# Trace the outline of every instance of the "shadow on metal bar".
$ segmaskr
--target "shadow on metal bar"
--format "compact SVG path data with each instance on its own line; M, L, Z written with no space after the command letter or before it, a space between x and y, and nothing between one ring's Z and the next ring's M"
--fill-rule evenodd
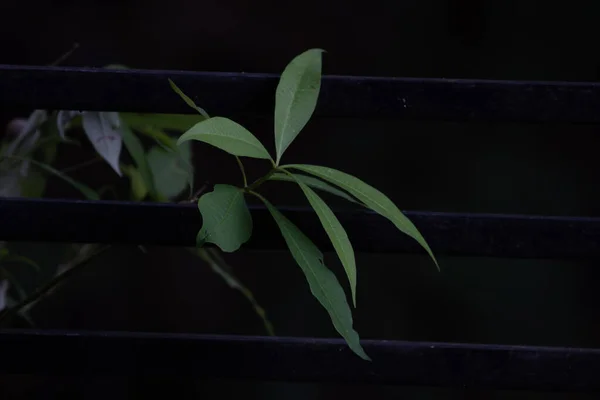
M34 199L0 199L0 241L28 241L159 245L180 246L195 246L195 239L202 222L196 205L155 203ZM530 258L600 258L600 218L543 217L539 216L436 213L431 212L405 212L425 236L433 250L437 255ZM417 243L400 232L386 219L370 211L360 209L337 212L338 218L352 239L355 251L370 253L425 253ZM254 229L253 237L243 248L257 250L283 250L287 248L269 212L263 207L251 207ZM323 250L331 250L332 246L315 213L311 209L282 207L282 211L303 231L309 233L315 244Z
M344 76L324 76L315 116L323 117L372 118L390 118L465 121L498 121L600 123L600 83L541 82L360 77ZM34 67L0 65L0 105L3 109L30 108L173 113L194 113L173 91L168 84L169 77L212 115L233 116L244 114L272 115L278 75L210 72L157 71L151 70L115 70L83 68Z
M600 350L435 343L417 343L393 341L364 341L363 345L373 362L363 361L352 353L341 339L315 339L156 334L42 332L28 331L0 331L2 350L1 374L84 375L110 376L119 375L153 375L305 382L350 383L456 387L460 388L529 389L540 391L600 392L600 381L596 377L600 368Z

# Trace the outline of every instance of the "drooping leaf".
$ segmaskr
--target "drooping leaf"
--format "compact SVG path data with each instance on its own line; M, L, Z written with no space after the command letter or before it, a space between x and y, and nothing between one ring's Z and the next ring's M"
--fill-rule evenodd
M189 141L182 144L180 152L168 151L155 146L148 152L148 161L154 177L155 186L158 193L164 198L169 199L178 195L189 186L190 179L194 176L190 176L190 170L188 166L191 155Z
M117 112L84 112L82 118L83 127L86 134L95 149L101 157L105 159L108 164L115 170L119 176L122 176L119 166L119 161L122 144L121 128Z
M27 160L33 165L65 181L81 192L87 199L92 200L99 200L100 198L98 194L93 190L87 186L76 181L71 178L65 174L44 163L42 163L32 159L28 159L16 156L11 156L7 158L18 160Z
M195 104L195 102L189 97L170 79L169 78L169 83L171 87L186 103L189 106L200 113L203 117L208 118L209 118L209 116L207 112L203 109Z
M244 198L244 193L241 189L230 185L219 184L215 186L213 191L202 195L198 202L198 206L203 220L203 224L196 241L200 244L207 242L216 244L223 252L231 252L235 251L244 243L249 240L252 232L252 219Z
M294 182L299 181L313 188L333 194L343 198L348 201L359 204L359 202L346 193L333 186L328 183L316 178L312 176L305 175L299 174L294 174L294 178L284 173L279 173L277 172L269 177L269 180L281 181Z
M131 130L127 123L121 123L119 131L125 147L135 162L140 176L143 181L145 189L152 197L156 198L157 195L154 183L154 179L148 158L140 140ZM140 187L138 182L138 195L141 195L142 191L139 191Z
M346 299L344 291L333 272L326 267L323 261L323 255L310 239L306 236L271 204L263 198L265 204L274 218L280 230L293 257L300 267L306 277L313 295L327 311L335 328L346 341L351 349L359 356L366 360L370 360L360 344L359 334L353 329L353 321L351 311Z
M57 115L56 120L58 132L62 139L66 139L66 135L65 133L71 122L74 118L83 114L79 111L67 110L60 110Z
M148 194L148 190L146 186L145 181L139 169L129 165L122 165L121 168L124 174L129 177L131 186L131 195L134 201L140 201L144 199Z
M181 136L178 140L178 145L189 140L196 140L210 144L235 156L243 156L264 159L271 159L269 153L255 136L242 126L231 120L221 117L213 117L201 122L197 124Z
M185 132L197 123L207 119L206 117L199 115L173 114L156 114L134 113L121 113L121 119L134 129L151 133L155 130L171 130L179 132Z
M437 261L431 249L416 227L398 208L390 199L378 190L359 179L353 176L331 168L312 165L295 164L284 167L300 170L304 172L309 173L334 184L345 190L354 196L366 206L389 220L402 232L416 240L428 253L439 269Z
M276 151L277 155L276 162L278 164L284 152L304 127L311 117L316 106L321 84L321 73L322 55L323 49L311 49L295 57L287 66L281 76L276 92L276 98L274 122Z
M197 255L208 264L214 272L223 278L223 279L232 289L240 291L245 298L250 302L255 312L261 319L267 333L271 336L275 335L273 326L271 322L268 318L264 309L256 300L253 294L241 281L234 273L232 268L218 255L216 249L211 249L199 248L195 250Z
M353 303L356 307L356 293L357 275L354 251L350 241L345 230L335 215L325 202L308 186L298 180L297 182L307 198L312 207L315 211L333 246L346 272L350 285Z

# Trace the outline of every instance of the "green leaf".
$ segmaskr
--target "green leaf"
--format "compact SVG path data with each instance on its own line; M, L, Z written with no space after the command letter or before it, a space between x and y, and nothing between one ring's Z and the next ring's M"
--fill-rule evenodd
M356 291L357 275L355 259L353 248L345 230L328 205L308 186L298 180L297 182L312 206L320 220L322 225L326 232L346 272L350 284L353 303L356 308Z
M145 152L142 144L139 138L131 130L127 123L121 122L119 131L126 149L134 160L147 192L155 199L157 195L154 183L154 179L149 160ZM138 190L138 195L141 194Z
M242 126L235 122L226 118L220 117L213 117L201 122L197 124L181 136L178 140L177 145L189 140L195 140L207 143L236 156L243 156L264 159L271 159L269 153L256 137Z
M32 159L28 159L16 156L11 156L6 158L22 160L26 160L37 167L45 171L62 179L80 191L87 199L92 200L99 200L100 198L98 194L93 190L87 186L76 181L69 177L65 174L57 170L46 164L37 161Z
M213 191L205 194L198 200L198 206L203 219L203 225L198 235L197 240L200 244L205 242L214 243L225 252L231 252L235 251L244 243L249 240L252 232L252 220L251 215L246 205L244 197L244 192L240 189L234 186L222 184L215 185Z
M172 198L180 194L188 186L192 176L188 166L190 162L191 154L189 143L184 143L180 152L168 151L156 146L151 149L148 154L148 161L154 177L154 181L157 192L166 199Z
M219 256L216 249L208 249L201 248L195 249L197 255L207 263L215 273L222 277L230 288L240 291L245 298L250 302L255 312L261 319L267 333L271 336L275 335L273 326L271 322L268 318L264 309L256 300L253 294L241 281L234 273L232 268Z
M275 117L274 121L275 131L275 140L277 157L276 162L278 164L284 152L304 127L311 117L316 106L321 84L321 73L322 55L323 49L311 49L294 58L287 66L281 76L276 92Z
M145 183L141 173L138 169L132 166L126 165L122 165L121 168L124 174L130 178L131 190L131 195L134 201L140 201L144 199L148 194L148 190Z
M120 129L120 123L117 112L84 112L82 116L82 120L84 131L95 149L98 153L115 171L120 176L122 176L119 166L119 160L122 144L122 139Z
M172 114L153 114L131 113L121 113L121 118L131 127L136 130L152 132L154 130L171 130L181 132L185 132L197 123L208 118L200 115Z
M269 177L269 180L280 181L294 182L299 181L313 188L333 194L343 198L348 201L355 203L360 204L357 200L351 197L351 196L335 187L321 180L314 177L300 174L294 174L294 178L293 178L286 174L282 173L275 173Z
M292 168L311 174L328 181L340 187L348 192L362 202L366 206L389 220L402 232L416 240L427 252L435 263L439 270L439 265L434 255L429 246L418 230L414 225L398 208L388 197L376 189L357 178L353 176L334 169L320 166L295 164L285 166L284 168Z
M335 328L346 341L351 349L359 356L366 360L370 360L360 344L359 334L353 329L352 315L343 289L334 274L323 264L323 255L310 239L303 234L298 228L265 199L261 198L274 218L290 250L293 257L300 267L306 277L313 295L328 312Z
M189 106L200 113L203 117L208 118L209 118L209 116L207 112L203 109L195 104L195 102L189 97L170 79L169 78L169 83L171 87L186 103Z

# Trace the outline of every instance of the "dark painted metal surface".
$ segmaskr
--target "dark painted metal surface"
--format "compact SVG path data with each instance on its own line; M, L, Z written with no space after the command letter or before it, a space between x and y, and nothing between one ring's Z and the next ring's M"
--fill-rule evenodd
M501 81L389 78L324 76L321 93L315 115L332 117L395 118L441 120L561 122L600 123L600 83ZM0 105L3 109L18 108L31 108L186 113L194 113L171 89L168 83L169 77L212 115L234 116L241 114L260 114L269 115L273 113L275 88L278 80L278 75L259 74L123 70L10 66L0 66Z
M263 337L107 333L1 331L0 338L1 353L0 374L79 375L149 375L268 380L410 385L467 388L526 389L545 391L576 391L595 392L600 390L597 373L600 369L600 350L464 344L385 341L363 341L363 346L373 361L366 362L354 355L340 339L269 338Z
M77 242L194 246L196 234L201 225L201 217L195 204L169 204L102 201L96 202L69 200L27 199L0 199L0 240L17 241ZM408 216L420 230L437 255L483 256L533 258L585 258L600 257L600 218L577 218L419 212L406 212ZM338 218L346 229L356 251L380 253L425 253L413 240L400 233L387 219L366 210L351 210L337 213ZM252 207L254 228L252 240L243 247L251 249L285 249L285 244L271 216L264 207ZM314 212L307 208L285 208L281 210L323 250L332 249L331 244Z

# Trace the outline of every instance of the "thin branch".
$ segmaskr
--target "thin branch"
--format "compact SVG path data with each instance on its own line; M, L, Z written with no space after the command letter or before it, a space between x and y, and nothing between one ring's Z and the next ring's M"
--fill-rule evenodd
M0 322L1 322L10 315L15 315L39 301L67 279L82 270L85 265L91 260L108 249L111 245L106 245L101 247L92 253L75 263L68 269L64 272L58 275L35 291L29 296L19 302L14 306L10 308L7 308L0 312Z
M236 159L239 167L242 174L244 187L246 187L248 186L247 181L247 179L245 171L243 164L241 160L238 156L235 156Z
M73 52L79 48L79 43L74 43L72 47L72 48L62 55L52 63L51 62L50 66L56 66L63 62L64 61L73 54Z
M65 168L60 171L62 173L66 173L71 172L78 169L92 165L98 162L104 160L100 157L94 157L94 158L78 164L70 166Z

